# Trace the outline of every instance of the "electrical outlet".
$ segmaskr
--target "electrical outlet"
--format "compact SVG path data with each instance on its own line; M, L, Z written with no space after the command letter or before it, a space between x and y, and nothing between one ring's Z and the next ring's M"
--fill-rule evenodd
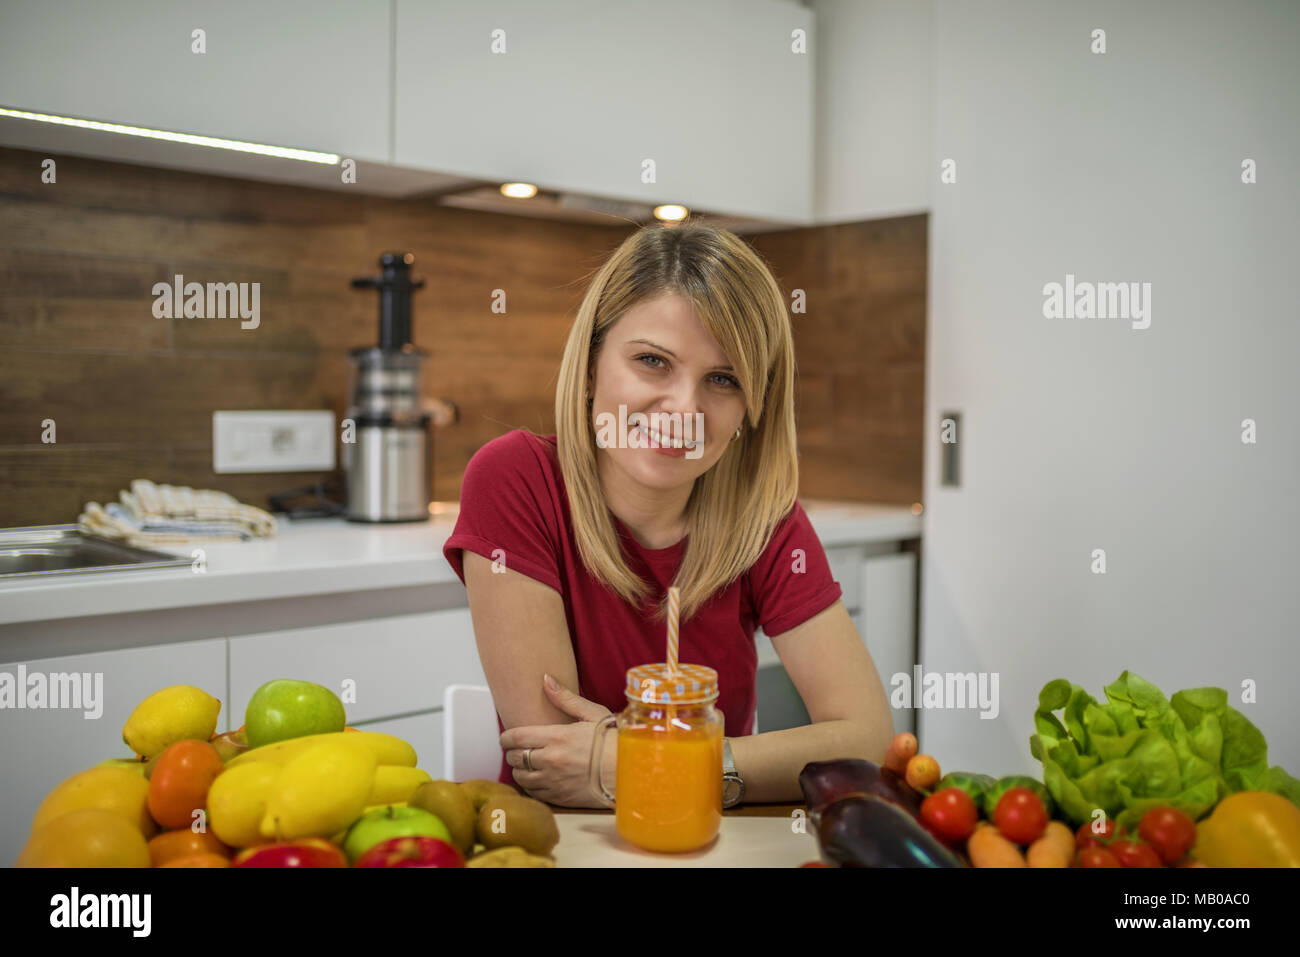
M213 460L215 473L282 472L307 472L332 471L335 467L335 421L333 411L213 411Z

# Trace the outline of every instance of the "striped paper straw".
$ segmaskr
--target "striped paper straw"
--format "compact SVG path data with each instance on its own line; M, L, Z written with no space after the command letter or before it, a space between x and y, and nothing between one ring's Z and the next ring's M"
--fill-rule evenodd
M668 608L667 627L668 631L667 662L669 674L674 674L678 673L679 619L679 589L675 586L671 586L668 590Z

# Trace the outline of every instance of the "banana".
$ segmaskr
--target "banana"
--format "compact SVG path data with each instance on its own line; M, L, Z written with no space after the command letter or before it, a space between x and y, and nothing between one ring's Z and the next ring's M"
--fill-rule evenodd
M367 805L377 805L394 804L407 802L419 784L432 780L430 774L422 769L402 766L378 766L375 771L370 793L367 799Z
M267 795L266 810L260 828L262 836L276 840L292 840L304 837L328 837L349 826L362 814L370 792L377 763L375 753L360 741L335 740L314 744L286 763ZM356 739L356 734L341 734L340 739Z
M225 763L227 769L246 763L257 762L266 762L285 765L315 745L343 740L364 745L375 757L378 765L412 767L417 764L417 756L413 747L405 741L392 735L378 732L356 731L345 731L293 738L245 751Z

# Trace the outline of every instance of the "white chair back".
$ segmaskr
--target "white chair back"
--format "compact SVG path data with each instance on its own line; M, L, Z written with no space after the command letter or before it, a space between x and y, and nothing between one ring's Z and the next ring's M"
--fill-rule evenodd
M502 758L495 705L489 688L485 686L452 684L446 687L444 694L444 756L443 779L458 782L478 778L498 780Z

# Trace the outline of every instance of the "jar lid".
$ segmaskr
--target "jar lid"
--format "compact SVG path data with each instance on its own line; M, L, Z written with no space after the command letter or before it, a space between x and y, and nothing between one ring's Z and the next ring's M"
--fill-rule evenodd
M713 700L718 696L718 682L716 670L704 665L678 663L676 673L670 673L666 662L640 665L627 670L626 696L629 700L677 705L701 703Z

